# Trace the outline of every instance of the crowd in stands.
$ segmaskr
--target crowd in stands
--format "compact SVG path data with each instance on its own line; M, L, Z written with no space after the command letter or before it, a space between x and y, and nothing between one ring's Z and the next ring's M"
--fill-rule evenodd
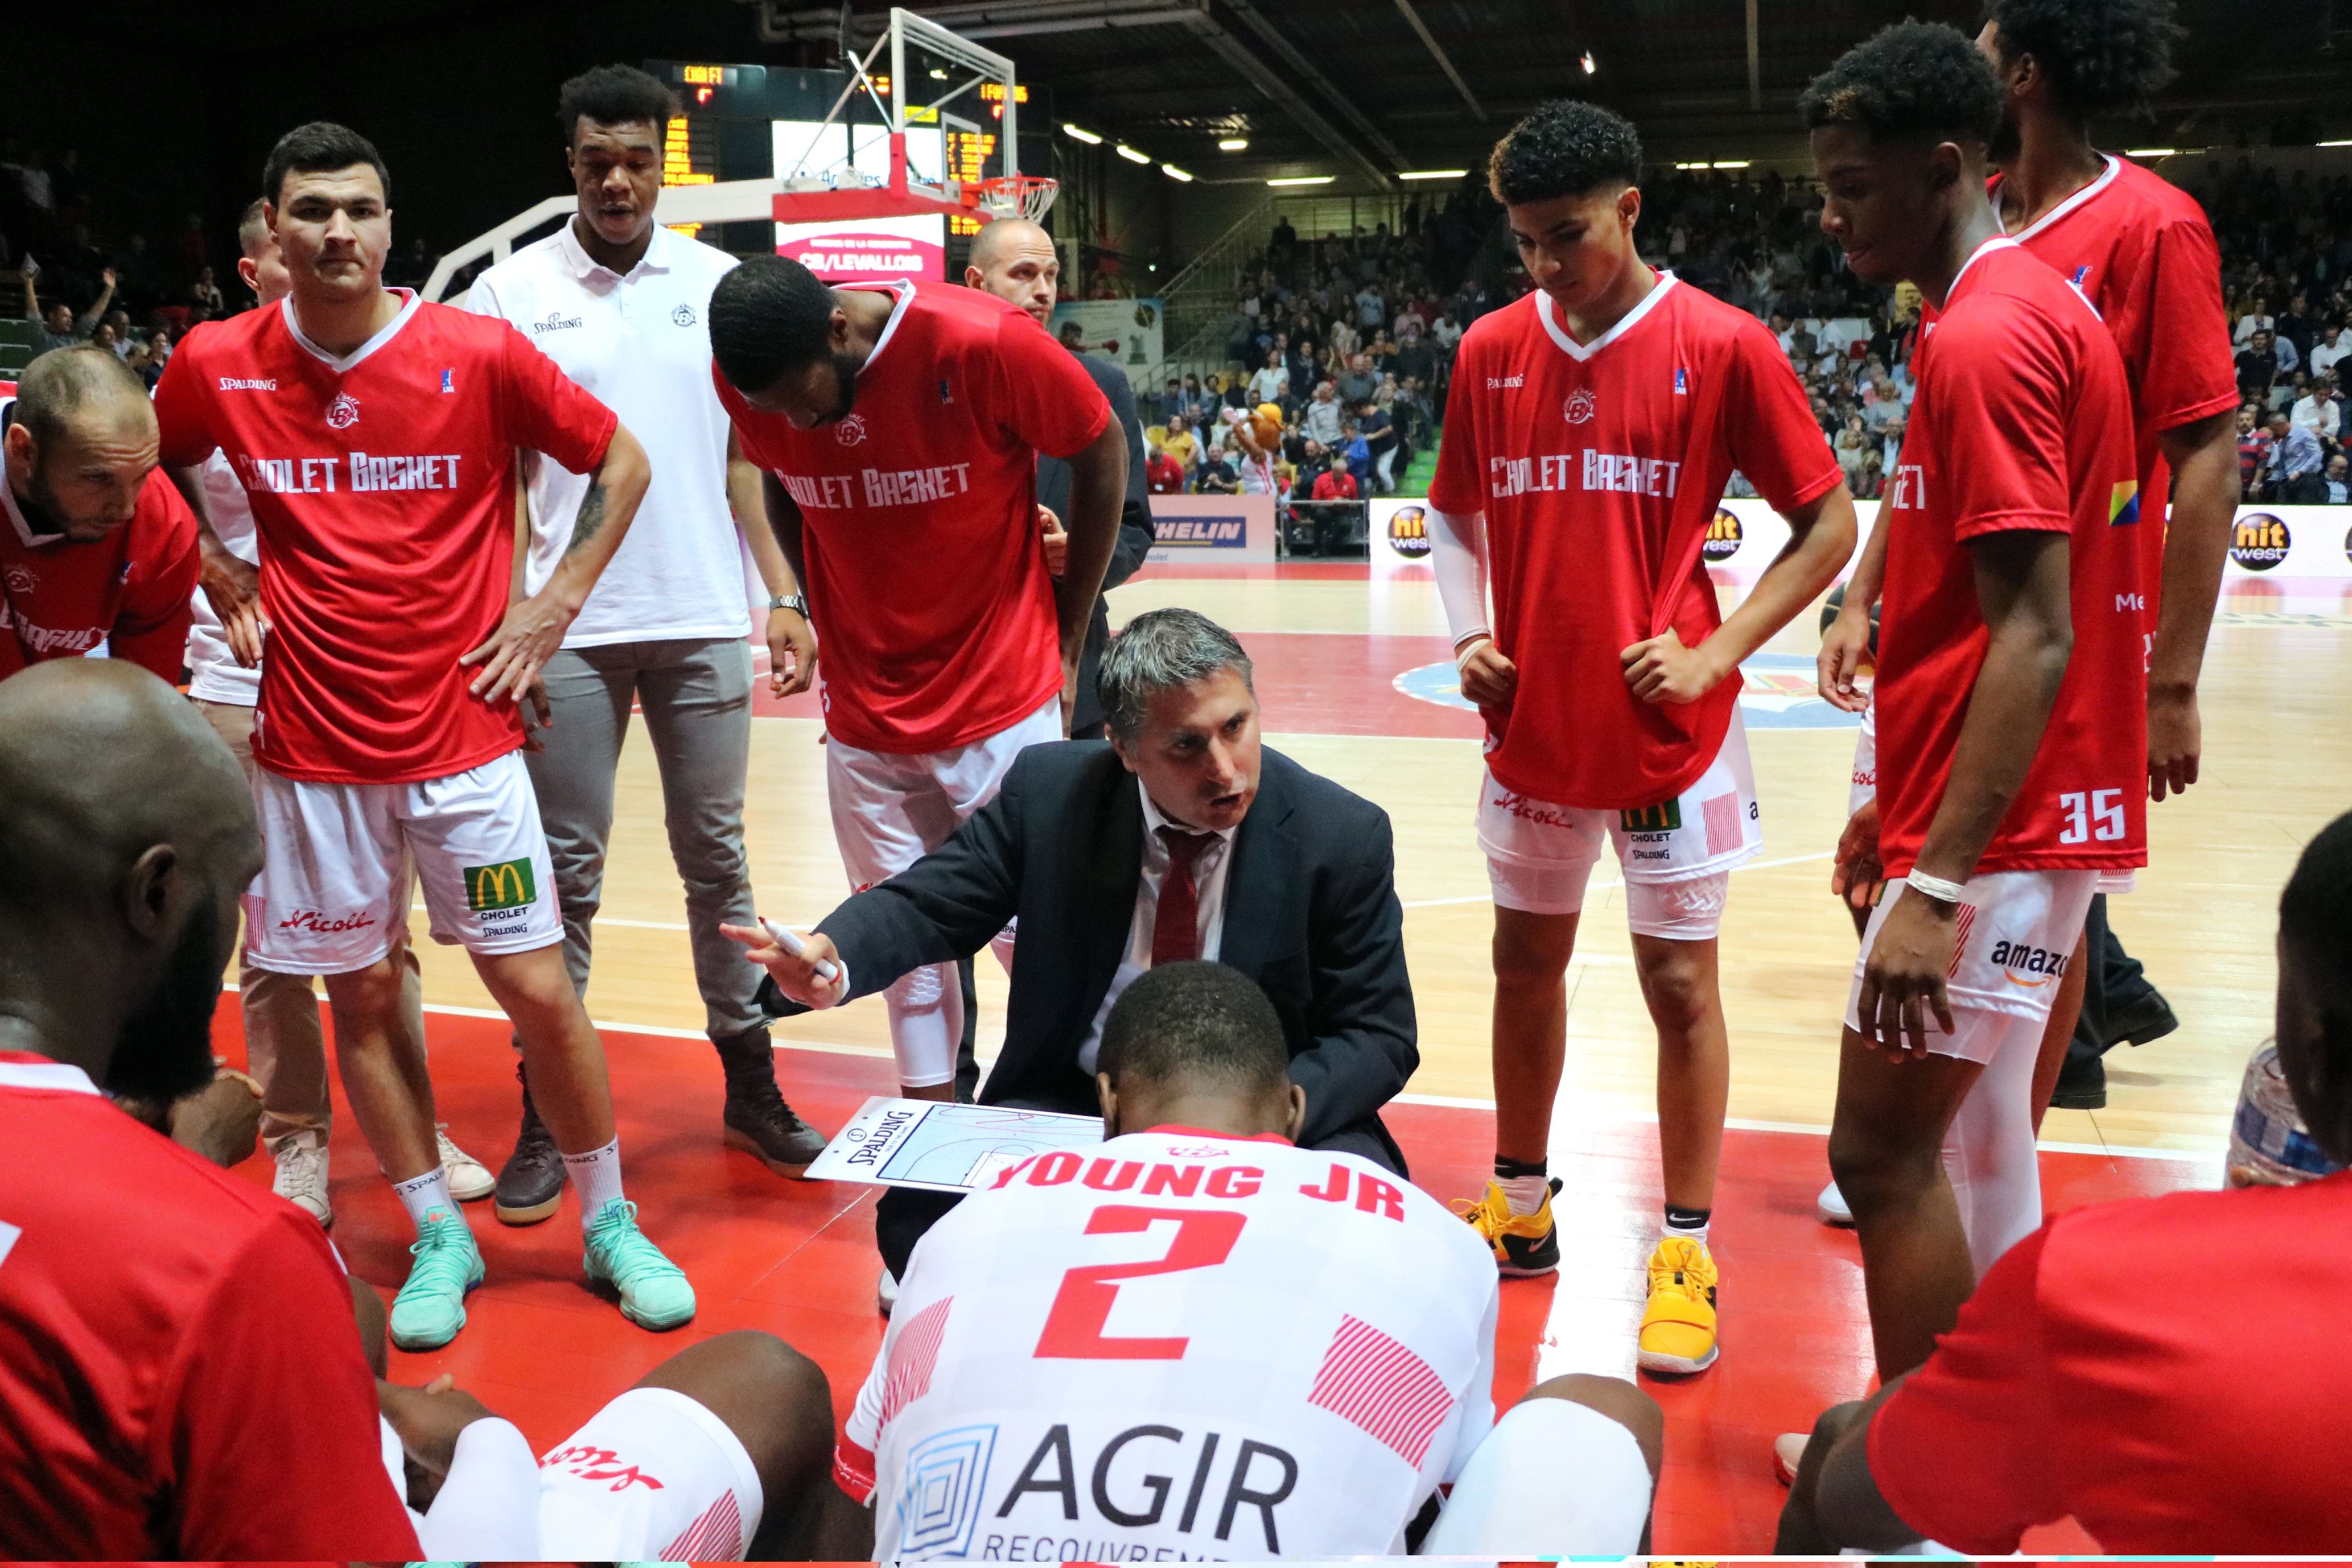
M2352 456L2346 448L2342 362L2352 354L2352 180L2342 174L2312 178L2298 169L2282 180L2274 168L2256 172L2243 156L2233 168L2214 158L2194 173L2188 187L2205 205L2221 249L2224 291L2242 404L2238 418L2242 499L2269 504L2352 504Z
M76 149L50 153L0 138L0 276L13 271L22 280L0 296L0 319L17 318L37 323L36 352L91 340L121 354L152 391L175 345L194 325L244 309L250 301L232 276L225 289L204 215L189 211L173 235L158 243L136 229L118 233L107 221L129 207L128 198L116 201L81 172ZM421 238L405 245L386 267L388 281L414 287L425 284L436 260Z

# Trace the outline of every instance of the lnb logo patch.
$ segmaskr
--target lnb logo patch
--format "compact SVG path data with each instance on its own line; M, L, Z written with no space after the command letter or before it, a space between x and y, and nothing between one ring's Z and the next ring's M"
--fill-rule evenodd
M2243 569L2255 572L2268 571L2285 560L2291 546L2291 533L2285 521L2275 514L2256 512L2242 517L2234 526L2229 550L2230 558Z

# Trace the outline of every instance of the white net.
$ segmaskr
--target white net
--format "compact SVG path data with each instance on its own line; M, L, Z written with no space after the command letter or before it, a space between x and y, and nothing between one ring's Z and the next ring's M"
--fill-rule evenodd
M1058 182L1049 178L1016 174L1009 177L975 182L975 207L993 217L1024 217L1034 221L1043 216L1052 206L1058 193Z

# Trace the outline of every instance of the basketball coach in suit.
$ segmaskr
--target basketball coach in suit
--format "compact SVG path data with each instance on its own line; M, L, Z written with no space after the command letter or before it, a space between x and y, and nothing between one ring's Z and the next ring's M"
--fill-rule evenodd
M1402 943L1390 821L1380 808L1261 744L1250 660L1232 635L1194 612L1172 608L1140 614L1108 646L1097 678L1111 739L1032 746L1013 765L997 797L913 868L847 900L819 923L799 958L785 954L762 933L730 927L774 984L761 993L777 1011L825 1007L879 991L913 968L971 956L1018 916L1004 1046L978 1097L981 1103L1093 1115L1099 1108L1093 1067L1104 1019L1123 988L1156 962L1213 958L1256 980L1273 1001L1288 1038L1293 1081L1307 1092L1301 1146L1347 1150L1404 1174L1404 1158L1379 1115L1417 1067L1416 1024ZM955 1198L893 1187L877 1210L886 1301L919 1236ZM817 976L818 960L839 967L831 982Z

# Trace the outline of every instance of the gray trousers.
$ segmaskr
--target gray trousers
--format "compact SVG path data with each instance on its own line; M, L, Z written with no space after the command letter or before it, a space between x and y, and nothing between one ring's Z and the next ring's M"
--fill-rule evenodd
M753 998L763 975L719 928L721 922L753 925L754 903L741 835L751 711L751 666L749 644L740 640L694 639L620 643L559 651L543 669L554 727L539 733L546 749L525 755L551 852L564 931L563 956L574 987L585 997L591 967L591 926L597 913L614 807L614 781L633 706L641 707L658 768L672 858L682 883L694 969L713 1040L740 1034L766 1022Z

